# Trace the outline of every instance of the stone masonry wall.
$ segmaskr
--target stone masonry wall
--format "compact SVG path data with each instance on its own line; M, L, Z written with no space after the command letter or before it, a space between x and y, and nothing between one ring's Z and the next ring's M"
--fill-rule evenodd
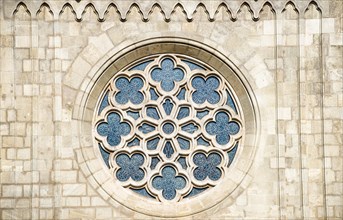
M45 1L29 0L1 0L0 5L0 95L0 219L161 219L134 211L115 201L103 192L90 177L96 175L95 171L89 175L82 170L92 162L82 150L83 140L92 138L80 136L78 112L85 110L86 114L93 114L82 103L90 85L96 84L97 73L104 63L118 52L148 39L181 39L189 44L198 43L212 48L213 53L224 54L241 72L251 89L259 114L259 140L253 160L243 157L251 166L239 188L224 200L210 209L184 218L197 219L343 219L343 2L339 0L269 0L183 1L119 0L115 1L97 0L93 1L83 0L76 1L52 0Z

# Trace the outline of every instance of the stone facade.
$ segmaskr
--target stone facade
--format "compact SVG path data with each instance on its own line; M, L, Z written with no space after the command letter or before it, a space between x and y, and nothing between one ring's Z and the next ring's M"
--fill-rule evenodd
M67 1L1 0L0 5L1 12L0 119L0 219L159 219L163 217L176 217L184 219L343 219L343 2L339 0L277 0L177 1L123 0ZM219 201L214 201L222 194L218 192L181 204L169 204L155 210L152 205L144 207L145 199L133 200L107 176L93 145L92 122L95 107L100 92L111 77L108 71L117 72L129 63L148 55L157 53L179 53L196 58L215 67L218 72L234 72L236 76L222 74L236 82L235 92L241 97L247 125L245 143L235 159L230 177L220 186L227 195Z

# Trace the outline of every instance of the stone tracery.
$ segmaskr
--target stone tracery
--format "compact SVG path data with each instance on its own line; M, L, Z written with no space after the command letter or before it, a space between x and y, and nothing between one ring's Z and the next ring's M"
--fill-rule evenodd
M113 176L121 185L149 198L154 198L162 202L176 202L195 195L194 191L201 193L215 186L228 172L230 156L230 152L235 152L244 132L242 118L238 113L239 105L235 100L234 93L226 80L217 72L193 59L174 54L167 54L148 58L128 68L121 71L113 77L103 91L102 97L99 101L97 114L95 118L95 139L100 147L103 158L113 172ZM227 100L231 101L230 105Z

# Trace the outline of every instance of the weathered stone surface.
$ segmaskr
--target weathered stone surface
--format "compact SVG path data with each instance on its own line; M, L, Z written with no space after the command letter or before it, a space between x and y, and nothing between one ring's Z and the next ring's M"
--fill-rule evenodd
M343 37L343 2L339 0L269 1L259 0L196 1L152 0L132 1L127 0L107 1L64 1L2 0L0 7L0 219L159 219L167 213L192 213L186 201L181 210L172 205L162 213L154 217L135 211L135 207L145 203L145 196L131 204L119 204L106 189L115 187L96 152L92 137L84 135L95 131L91 124L95 109L87 109L86 103L96 103L99 97L91 97L95 90L99 94L109 79L99 77L112 62L116 65L110 67L114 74L137 57L167 48L175 53L186 54L203 57L204 62L212 62L220 70L225 68L221 63L197 48L207 51L223 60L228 60L231 67L243 81L234 83L246 82L249 94L255 98L253 105L258 112L258 117L247 115L246 121L258 121L258 141L252 146L246 146L245 151L255 151L253 158L242 154L234 159L241 160L228 184L238 184L237 189L213 208L185 217L191 219L328 219L338 220L343 218ZM215 199L210 194L195 207L200 210ZM141 49L142 41L156 43L146 51ZM127 203L132 202L121 188L115 188ZM173 45L177 41L188 46L178 49ZM245 139L254 138L253 134L247 134ZM235 91L239 95L245 91Z

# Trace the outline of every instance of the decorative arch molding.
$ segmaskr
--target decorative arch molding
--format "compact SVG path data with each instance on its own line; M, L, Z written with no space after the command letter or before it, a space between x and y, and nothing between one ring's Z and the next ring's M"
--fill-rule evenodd
M255 168L252 164L254 160L256 152L256 146L260 146L260 125L261 121L257 101L253 91L254 86L250 84L243 73L244 69L240 69L221 52L211 47L194 40L179 38L151 38L140 41L136 44L132 44L128 41L126 45L120 46L106 52L103 52L104 56L88 71L87 75L90 80L85 79L82 85L71 84L66 86L74 87L78 92L72 118L78 127L79 137L77 147L74 149L79 153L78 162L82 171L91 185L97 190L102 197L112 204L120 203L128 208L141 213L153 216L162 217L181 217L205 211L219 204L227 197L235 198L243 192L249 184L252 179L252 174ZM231 74L235 73L235 77L232 75L223 76L233 80L236 76L237 83L231 84L239 87L239 97L245 96L241 99L243 109L248 109L243 113L245 118L250 119L252 125L248 127L246 132L247 138L243 149L236 155L242 159L236 161L232 170L232 175L223 181L222 184L227 186L225 195L220 188L213 190L209 200L208 195L202 196L199 200L195 200L178 203L172 206L144 200L136 200L139 198L132 192L127 192L129 196L122 194L122 191L113 186L113 182L110 176L99 162L98 156L93 149L94 147L92 140L88 138L90 134L91 130L89 126L92 120L92 114L90 114L96 102L95 98L102 89L101 83L108 81L109 77L113 76L113 71L119 71L125 63L130 62L145 56L145 53L149 54L152 48L156 53L165 52L180 53L194 57L203 61L207 60L211 66L212 65L221 72ZM137 206L134 207L126 206L133 203L138 201ZM219 65L219 60L222 60L224 65ZM75 61L73 66L77 66L79 61ZM72 67L69 74L74 75ZM150 210L152 204L156 209ZM64 81L70 81L66 77ZM232 198L231 202L235 202ZM214 55L216 58L212 59Z
M5 10L5 16L8 17L14 16L20 7L25 7L27 13L35 17L37 13L43 6L48 7L53 15L55 20L58 20L66 7L69 7L75 14L75 21L79 22L83 21L83 17L87 8L90 7L94 9L94 13L98 21L102 22L106 21L106 16L109 12L109 7L114 7L122 22L126 21L128 16L133 8L136 8L143 22L148 22L152 12L156 7L160 9L159 11L166 22L172 21L171 16L175 12L177 8L181 8L185 16L185 21L192 22L194 14L199 13L199 8L202 8L203 13L206 13L208 19L211 23L216 20L216 15L221 7L225 7L232 21L238 20L237 16L241 11L242 7L246 7L251 15L252 21L258 21L260 18L262 8L267 5L277 14L281 13L290 3L301 16L307 11L309 5L315 5L318 11L324 14L327 14L328 8L321 4L323 0L314 0L302 1L288 0L264 1L244 0L246 1L238 0L212 1L210 3L203 1L187 1L183 2L171 1L163 1L159 2L151 1L139 1L141 2L120 0L115 2L109 1L90 1L86 0L76 1L44 1L43 3L39 2L26 0L18 3L5 3L5 6L11 10Z

